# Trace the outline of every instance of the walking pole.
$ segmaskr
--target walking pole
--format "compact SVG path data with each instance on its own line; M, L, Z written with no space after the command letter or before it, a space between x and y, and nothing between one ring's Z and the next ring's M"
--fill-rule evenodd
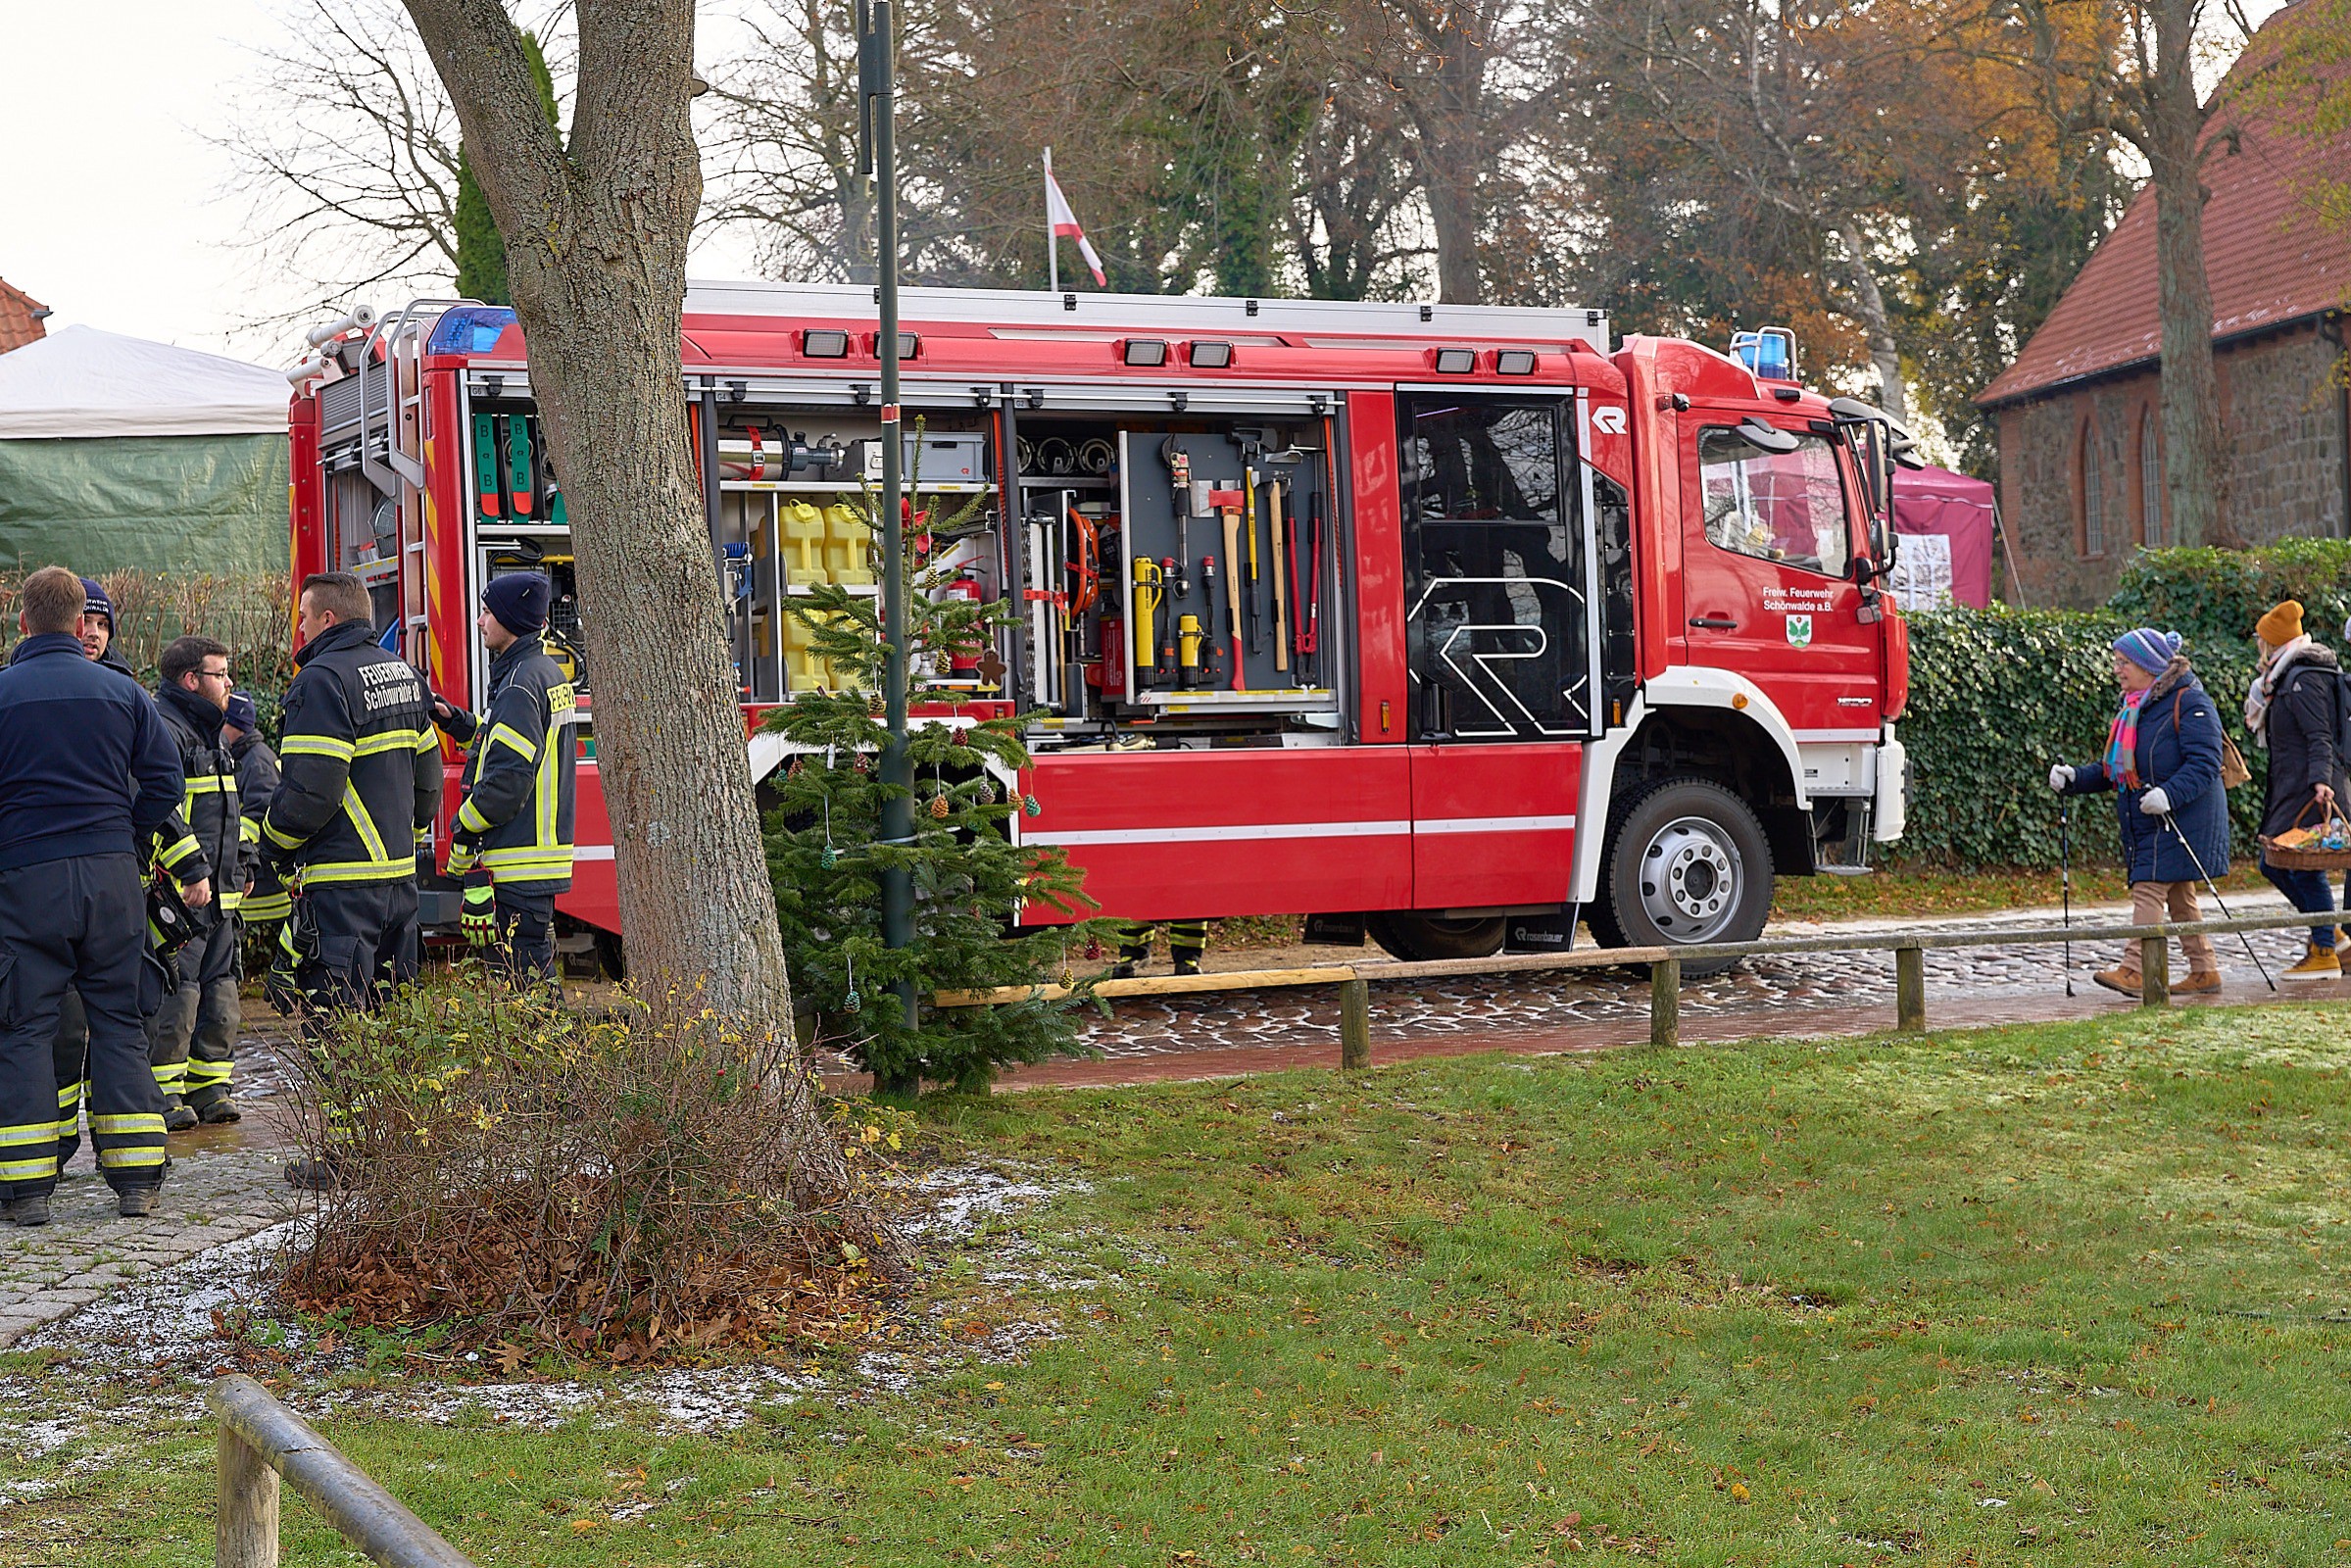
M2210 892L2224 919L2233 919L2192 847L2168 810L2163 815L2163 821L2186 851L2191 861ZM2260 959L2250 941L2249 933L2240 931L2238 935L2248 956L2254 961L2270 990L2277 991L2277 985Z
M2061 800L2061 881L2063 901L2065 938L2063 967L2066 996L2070 999L2076 996L2071 960L2071 947L2070 818L2071 797Z

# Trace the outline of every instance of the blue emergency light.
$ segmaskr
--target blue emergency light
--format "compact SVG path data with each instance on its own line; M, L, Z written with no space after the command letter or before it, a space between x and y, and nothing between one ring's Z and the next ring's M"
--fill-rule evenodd
M1757 331L1738 332L1733 335L1730 353L1761 380L1794 381L1794 342L1792 332L1785 327L1767 327Z
M486 354L494 351L501 335L517 318L512 308L470 306L453 308L442 313L427 340L424 352L429 355L455 353Z

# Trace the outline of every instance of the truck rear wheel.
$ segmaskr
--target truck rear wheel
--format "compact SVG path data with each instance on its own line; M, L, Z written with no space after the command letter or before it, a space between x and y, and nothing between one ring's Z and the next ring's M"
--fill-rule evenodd
M1768 843L1751 809L1732 792L1705 779L1686 778L1660 781L1637 793L1624 807L1609 843L1601 900L1591 924L1602 945L1639 947L1691 945L1750 941L1760 935L1771 908L1774 871ZM1719 973L1736 966L1736 958L1716 958L1686 963L1683 973L1694 977Z
M1446 960L1486 956L1499 952L1505 939L1505 917L1497 915L1453 918L1407 912L1389 912L1366 916L1367 934L1393 956L1407 961Z

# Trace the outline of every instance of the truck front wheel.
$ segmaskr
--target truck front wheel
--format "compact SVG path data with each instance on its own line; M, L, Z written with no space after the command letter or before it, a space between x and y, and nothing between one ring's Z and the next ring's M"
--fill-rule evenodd
M1707 780L1685 778L1659 781L1639 792L1625 806L1611 838L1596 934L1607 946L1657 947L1751 941L1760 935L1771 908L1774 871L1768 843L1751 809L1732 792ZM1686 962L1683 973L1694 977L1724 972L1739 961L1733 957Z
M1388 912L1366 916L1367 933L1383 949L1398 959L1409 961L1448 960L1486 956L1500 952L1505 936L1505 918L1499 915L1450 918L1407 912Z

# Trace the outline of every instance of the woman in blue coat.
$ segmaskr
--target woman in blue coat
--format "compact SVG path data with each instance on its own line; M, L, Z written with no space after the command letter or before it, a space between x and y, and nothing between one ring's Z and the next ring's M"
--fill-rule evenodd
M2135 924L2199 921L2198 881L2228 874L2229 826L2226 792L2220 778L2224 740L2216 706L2181 653L2180 635L2138 627L2112 644L2114 675L2123 695L2104 757L2096 762L2052 767L2049 784L2061 794L2114 793ZM2209 937L2181 937L2189 974L2171 983L2175 992L2215 992L2222 986L2217 956ZM2140 950L2134 941L2117 965L2094 976L2099 984L2133 997L2142 991Z

